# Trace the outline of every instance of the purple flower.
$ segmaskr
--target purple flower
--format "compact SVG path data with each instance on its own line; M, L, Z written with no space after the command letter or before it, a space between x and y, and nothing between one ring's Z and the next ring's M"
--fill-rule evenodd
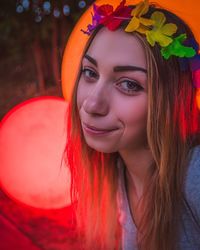
M96 30L96 28L99 24L102 18L102 16L98 13L98 9L99 7L95 4L93 4L93 10L94 14L92 13L91 12L92 18L92 24L90 24L87 26L87 30L86 31L82 30L80 30L84 33L88 35L90 35L95 28Z
M132 9L130 7L126 6L125 5L126 1L124 0L122 0L118 7L114 10L113 6L108 4L100 5L102 6L93 5L93 10L94 14L92 14L92 24L89 24L86 31L82 30L84 33L90 35L93 30L100 24L101 24L107 27L108 29L113 31L117 29L124 20L130 18Z

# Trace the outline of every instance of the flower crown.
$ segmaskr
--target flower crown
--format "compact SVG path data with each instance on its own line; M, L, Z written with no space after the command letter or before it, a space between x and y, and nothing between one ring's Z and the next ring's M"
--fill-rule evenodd
M130 20L128 24L125 29L125 32L137 32L145 35L148 42L153 47L157 42L161 48L161 54L167 61L171 56L175 56L179 58L181 69L185 71L188 67L194 72L200 69L200 55L198 54L199 46L197 42L193 39L188 39L185 33L178 35L180 36L173 37L177 30L177 25L170 23L166 23L166 18L164 14L160 11L156 11L156 10L152 13L150 18L142 17L147 13L149 9L149 4L148 0L144 0L138 3L135 7L125 6L127 0L122 0L120 4L114 10L113 6L109 4L105 4L100 6L93 4L92 24L89 24L86 31L80 30L89 36L100 24L106 26L109 30L114 31L126 20ZM200 88L200 83L194 85Z

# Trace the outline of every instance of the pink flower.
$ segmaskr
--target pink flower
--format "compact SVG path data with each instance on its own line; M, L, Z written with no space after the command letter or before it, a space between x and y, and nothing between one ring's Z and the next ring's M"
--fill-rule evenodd
M101 15L102 17L101 21L100 19L100 24L102 24L108 28L108 29L113 31L117 29L123 21L130 18L132 9L130 7L126 6L125 5L126 0L123 0L117 8L113 11L113 6L109 5L104 5L100 6L97 10L97 13Z
M87 27L87 31L82 31L87 34L90 35L93 30L100 24L101 24L107 27L108 29L113 31L117 29L124 20L131 18L131 14L132 8L125 6L126 0L122 0L122 1L116 9L114 10L112 5L106 4L99 6L98 6L94 4L93 7L94 14L92 16L92 24L89 24Z

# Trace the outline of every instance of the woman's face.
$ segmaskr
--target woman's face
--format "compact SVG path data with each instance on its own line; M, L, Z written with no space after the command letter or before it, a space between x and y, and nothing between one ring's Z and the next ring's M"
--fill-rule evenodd
M91 44L82 61L82 71L77 90L77 104L84 136L88 145L98 151L107 153L125 151L137 150L145 145L146 139L147 109L147 67L144 50L138 39L132 35L126 33L122 30L118 30L114 32L110 31L103 27L97 34Z

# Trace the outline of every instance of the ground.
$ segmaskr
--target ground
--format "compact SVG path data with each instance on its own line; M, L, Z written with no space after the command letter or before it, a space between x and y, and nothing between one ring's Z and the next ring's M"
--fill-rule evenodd
M64 208L51 210L47 210L35 209L16 202L12 200L0 189L0 250L81 250L80 246L77 240L77 236L73 222L73 218L72 207L70 206Z

